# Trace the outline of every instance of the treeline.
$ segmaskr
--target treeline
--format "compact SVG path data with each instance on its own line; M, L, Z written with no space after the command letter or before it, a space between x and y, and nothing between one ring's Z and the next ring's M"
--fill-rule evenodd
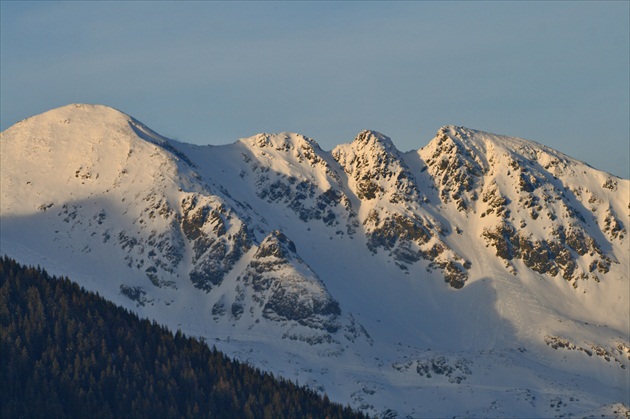
M50 277L44 269L22 266L5 256L0 261L0 414L2 418L65 418L78 417L123 418L202 417L225 418L362 418L366 416L335 403L311 390L232 360L204 343L146 320L140 320L136 315L105 300L98 295L84 290L67 278Z

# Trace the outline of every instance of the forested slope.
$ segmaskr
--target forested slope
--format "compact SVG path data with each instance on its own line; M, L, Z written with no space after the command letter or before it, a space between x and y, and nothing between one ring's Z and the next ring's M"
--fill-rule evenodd
M25 267L5 256L0 262L0 329L1 367L0 383L1 417L6 418L33 417L232 417L364 417L347 408L332 403L312 391L230 359L204 343L178 332L174 335L166 328L137 316L103 299L97 294L87 292L67 278L50 277L42 268Z

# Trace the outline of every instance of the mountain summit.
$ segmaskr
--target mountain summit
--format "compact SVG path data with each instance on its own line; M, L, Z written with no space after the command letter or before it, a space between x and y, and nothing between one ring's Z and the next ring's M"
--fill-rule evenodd
M477 417L588 415L628 411L630 352L629 251L630 181L607 174L535 142L452 126L442 127L424 149L401 153L386 135L364 130L352 141L325 152L316 141L295 133L261 134L223 146L196 146L167 139L128 115L105 106L68 105L22 121L1 133L0 252L23 263L40 265L52 273L66 275L108 299L177 330L201 337L234 357L328 394L330 398L381 417L458 416Z

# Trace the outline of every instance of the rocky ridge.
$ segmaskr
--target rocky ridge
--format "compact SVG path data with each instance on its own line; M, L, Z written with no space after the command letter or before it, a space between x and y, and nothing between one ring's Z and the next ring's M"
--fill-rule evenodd
M305 377L313 388L334 391L335 377L325 359L346 360L342 379L353 391L336 390L373 415L393 415L391 400L402 406L407 389L386 384L403 378L411 386L435 383L446 393L454 384L485 388L483 376L498 356L509 369L525 354L545 353L534 362L554 367L558 347L583 364L587 375L600 377L602 365L627 371L628 338L622 329L630 309L622 291L627 288L630 181L601 172L541 144L454 126L443 127L424 149L401 154L388 137L373 131L362 131L353 141L326 152L313 140L296 133L261 134L221 147L200 147L169 140L125 114L103 106L69 105L18 123L1 134L2 177L1 181L2 251L19 260L76 275L82 284L121 304L191 333L211 338L243 358L280 372L294 364L290 373ZM544 414L532 399L535 389L528 388L517 394L526 394L528 414ZM453 345L478 349L475 354L447 352ZM516 397L510 392L496 397L505 401ZM611 382L619 382L618 373L610 370ZM274 365L275 352L286 354ZM496 410L479 409L482 416Z

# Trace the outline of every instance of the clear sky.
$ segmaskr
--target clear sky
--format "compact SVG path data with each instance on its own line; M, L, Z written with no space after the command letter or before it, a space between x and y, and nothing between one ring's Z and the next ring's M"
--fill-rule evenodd
M373 129L389 136L402 152L425 146L441 126L451 124L535 140L618 176L630 178L630 1L472 2L234 2L66 1L0 1L0 122L2 131L21 119L69 103L96 103L111 106L132 115L165 136L195 144L224 144L261 132L294 131L316 139L325 150L352 140L361 129Z

